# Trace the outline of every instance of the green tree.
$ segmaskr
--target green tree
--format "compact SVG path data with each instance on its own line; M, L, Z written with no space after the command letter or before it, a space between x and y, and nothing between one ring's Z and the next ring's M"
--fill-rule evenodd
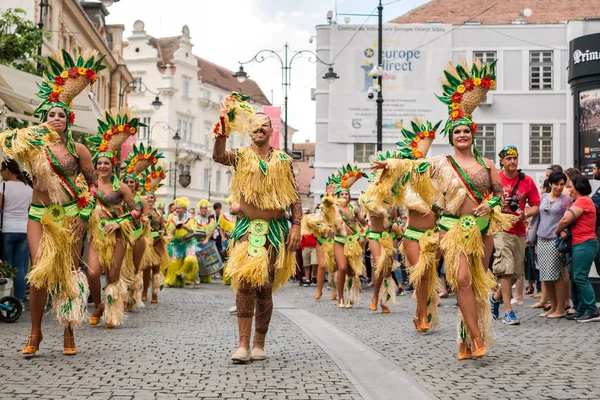
M13 9L6 9L0 16L0 63L21 70L38 75L42 75L43 71L37 71L36 64L38 61L44 66L44 59L37 55L38 46L43 43L43 36L42 32L33 22L26 19L26 12L22 9L17 8Z

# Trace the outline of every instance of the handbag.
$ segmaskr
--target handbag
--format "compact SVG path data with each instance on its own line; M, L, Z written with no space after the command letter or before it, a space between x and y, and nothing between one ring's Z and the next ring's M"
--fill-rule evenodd
M560 256L562 263L566 265L570 264L572 259L572 236L571 231L568 227L563 230L567 235L566 239L559 235L555 240L555 247Z

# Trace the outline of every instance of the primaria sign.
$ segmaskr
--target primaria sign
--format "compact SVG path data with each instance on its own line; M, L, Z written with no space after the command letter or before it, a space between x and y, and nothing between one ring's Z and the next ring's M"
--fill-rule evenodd
M574 79L592 75L600 75L600 33L582 36L573 40L569 44L569 52L570 56L569 63L569 82Z

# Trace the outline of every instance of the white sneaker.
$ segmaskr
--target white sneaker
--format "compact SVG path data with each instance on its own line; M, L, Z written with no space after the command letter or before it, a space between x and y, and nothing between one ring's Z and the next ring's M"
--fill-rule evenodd
M251 356L250 357L251 361L261 361L266 359L266 354L264 350L265 349L257 348L253 348L251 352Z
M511 305L515 305L522 306L524 303L524 301L518 301L514 298L512 298L511 301Z
M235 363L245 363L249 362L251 358L251 354L249 350L244 348L239 347L236 351L232 356L231 360Z
M237 312L237 308L235 305L229 309L229 313L232 314L236 314Z

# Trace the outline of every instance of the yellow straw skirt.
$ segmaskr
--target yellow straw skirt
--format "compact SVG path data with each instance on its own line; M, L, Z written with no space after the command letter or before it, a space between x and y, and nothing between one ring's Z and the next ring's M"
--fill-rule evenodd
M433 327L439 325L438 308L440 301L437 293L437 289L439 285L439 280L437 272L437 254L439 238L439 234L435 233L429 236L424 234L418 239L419 247L419 259L416 265L410 265L403 242L400 247L401 254L403 254L410 282L415 289L412 297L417 300L417 292L421 285L423 278L427 276L428 288L427 315L430 326ZM405 238L404 240L410 240Z

